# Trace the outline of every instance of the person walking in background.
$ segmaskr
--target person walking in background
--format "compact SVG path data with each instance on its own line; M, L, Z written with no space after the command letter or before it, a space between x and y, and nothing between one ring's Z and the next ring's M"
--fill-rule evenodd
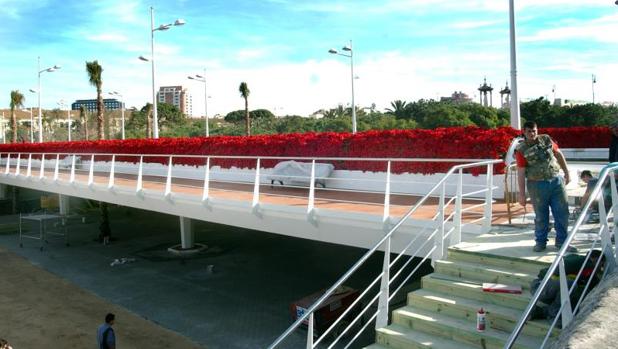
M528 120L523 126L525 140L518 145L515 151L518 171L519 204L525 208L526 204L525 188L527 183L528 189L535 214L535 245L533 249L536 253L546 249L547 239L550 228L549 223L549 211L551 207L556 233L555 245L559 250L567 237L567 231L569 212L565 186L570 180L567 164L565 158L551 138L546 134L539 135L536 123ZM569 246L567 252L575 252L576 248ZM564 173L564 179L558 175L561 168Z
M12 349L12 348L8 342L4 339L0 338L0 349Z
M105 317L105 323L100 326L97 331L97 343L99 349L116 349L116 340L114 332L112 327L114 323L115 319L115 315L112 313L108 313Z
M618 162L618 120L613 122L614 123L610 126L611 134L611 140L609 148L609 157L608 162L610 163L614 162Z

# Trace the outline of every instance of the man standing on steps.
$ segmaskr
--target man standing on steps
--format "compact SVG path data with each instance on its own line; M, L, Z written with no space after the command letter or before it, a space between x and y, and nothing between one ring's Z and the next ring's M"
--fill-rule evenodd
M116 340L114 332L112 327L114 323L115 319L115 315L112 313L108 313L105 317L105 323L100 326L97 331L97 343L99 349L116 349Z
M566 161L563 155L549 136L544 134L539 135L537 126L535 122L529 121L523 125L524 131L524 141L518 145L515 151L518 171L519 204L525 207L526 203L525 189L527 184L528 189L535 214L535 241L534 252L540 252L546 249L548 233L550 229L549 224L549 211L551 207L556 233L555 245L559 250L567 237L567 231L569 212L565 185L569 183L570 179ZM567 252L575 252L576 248L569 246ZM561 168L564 173L564 179L558 175Z

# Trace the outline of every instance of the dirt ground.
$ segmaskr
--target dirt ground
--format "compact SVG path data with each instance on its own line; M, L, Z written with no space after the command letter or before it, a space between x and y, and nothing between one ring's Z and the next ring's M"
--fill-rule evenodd
M25 259L0 247L0 338L7 339L14 349L31 348L96 348L96 329L102 323L106 313L111 312L116 314L115 331L119 348L202 348L189 339L162 327L123 308L108 302L99 297L76 286L63 279L32 264Z

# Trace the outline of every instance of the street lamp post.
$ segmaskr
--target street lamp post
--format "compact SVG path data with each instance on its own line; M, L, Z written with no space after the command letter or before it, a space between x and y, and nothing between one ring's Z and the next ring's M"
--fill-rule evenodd
M150 61L151 63L152 86L153 114L153 138L157 139L159 136L158 119L157 104L155 86L155 70L154 47L154 35L155 31L164 31L168 30L173 26L180 26L186 23L183 19L176 19L174 23L162 24L155 28L154 25L154 8L150 6L151 24L151 57L147 58L143 56L140 56L139 59L145 61Z
M207 84L205 76L206 71L205 67L202 75L197 74L193 76L188 76L188 80L189 79L201 82L204 84L204 92L205 112L204 116L205 118L205 136L209 138L209 121L207 103L208 96L207 93Z
M41 143L43 142L43 136L42 129L43 131L42 122L41 99L41 74L45 72L53 72L61 68L60 66L56 65L52 67L41 70L40 67L40 57L38 57L38 88L37 92L38 96L38 129L39 127L38 134L38 142Z
M516 46L515 21L514 10L514 0L509 0L509 11L510 33L510 54L511 76L511 106L510 104L511 127L519 130L521 128L520 109L518 96L517 73Z
M31 106L30 108L30 122L31 120L30 127L30 142L33 143L34 143L34 126L33 111ZM29 92L33 93L37 93L37 91L33 89L29 89Z
M343 46L342 50L350 53L348 54L340 53L335 49L331 49L327 52L334 54L350 58L351 80L351 96L352 118L352 132L353 134L357 132L356 113L355 109L354 76L354 70L352 40L350 40L349 46Z
M124 100L123 95L116 91L112 91L107 94L114 96L118 96L121 100L121 137L123 141L125 138L125 111Z

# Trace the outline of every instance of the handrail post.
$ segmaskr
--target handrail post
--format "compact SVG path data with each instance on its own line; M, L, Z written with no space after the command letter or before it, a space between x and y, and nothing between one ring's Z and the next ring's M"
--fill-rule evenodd
M8 153L7 156L7 160L5 170L5 175L8 175L10 171L10 161L11 157L9 156L12 154Z
M564 260L562 257L559 263L560 294L562 305L561 318L562 324L562 328L565 328L569 324L573 317L571 305L570 301L570 297L569 290L567 282L567 276L565 271Z
M308 219L311 219L314 212L315 192L315 158L312 162L310 176L309 193L308 198L307 215Z
M309 316L308 323L307 340L306 345L306 349L313 349L314 329L314 314L312 311Z
M253 197L252 204L252 208L254 211L258 208L259 204L260 188L260 158L258 157L257 159L256 166Z
M459 170L459 175L457 181L456 197L454 222L455 226L454 235L450 242L453 244L457 244L461 242L462 222L463 197L463 170L461 167Z
M39 175L39 179L43 179L44 178L45 164L45 158L46 154L44 152L41 157L40 171Z
M604 252L605 256L610 262L606 266L607 272L613 272L616 262L614 255L612 253L613 246L612 245L609 229L608 216L605 206L604 194L602 189L599 194L597 202L599 214L599 218L601 235L601 245Z
M385 231L389 230L390 218L390 194L391 188L390 190L391 184L391 162L390 159L387 163L386 178L385 185L384 204L383 217L382 221L383 223L383 227Z
M138 168L138 175L136 189L136 193L140 194L143 190L143 178L142 180L143 174L143 156L140 156L140 160Z
M93 177L94 171L94 163L95 157L93 153L91 156L89 172L88 182L88 186L92 186L94 182L94 175Z
M207 157L206 162L205 169L204 182L203 189L202 202L207 202L209 199L209 187L210 167L210 157Z
M384 242L384 256L382 272L382 276L380 290L375 328L377 329L385 327L388 325L388 310L389 296L390 274L390 264L391 242L391 235Z
M21 153L18 153L18 155L16 165L15 175L16 177L19 176L20 172L21 160Z
M32 159L32 155L31 152L28 156L27 169L26 173L26 177L31 177L31 167Z
M115 153L112 157L110 169L110 172L108 185L108 189L112 189L114 187L115 177Z
M173 160L173 156L169 156L169 161L167 174L165 190L164 197L169 198L171 194L172 174Z
M483 224L483 232L486 233L491 229L492 217L493 190L493 164L487 164L486 179L486 188L487 192L485 194L484 219Z
M57 181L59 177L59 165L60 155L61 154L57 153L55 165L53 181Z
M444 182L441 190L438 209L438 215L437 219L439 234L436 234L435 240L434 244L436 247L433 253L432 260L432 265L436 266L435 265L435 261L443 259L447 252L448 245L445 241L445 224L446 226L445 217L445 196L446 186Z
M614 225L613 230L614 241L618 241L618 192L615 175L617 173L614 171L612 171L612 175L609 176L611 185L612 209L614 219L613 220ZM614 258L615 264L618 264L618 247L614 251Z
M75 177L75 168L76 156L74 153L72 156L71 166L70 179L70 183L74 183Z

